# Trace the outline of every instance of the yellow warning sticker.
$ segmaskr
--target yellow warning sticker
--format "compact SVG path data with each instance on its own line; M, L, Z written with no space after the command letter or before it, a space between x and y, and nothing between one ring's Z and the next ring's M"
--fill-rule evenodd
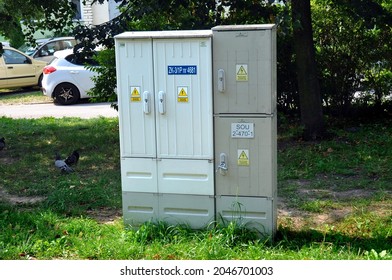
M180 102L187 102L189 101L188 94L188 88L186 87L178 87L177 89L178 93L177 98L178 96L177 101Z
M237 64L236 67L236 81L248 81L248 65L246 64Z
M139 102L141 101L140 88L141 87L135 87L131 86L131 99L130 97L131 102Z
M237 164L240 166L249 166L249 150L241 149L239 150L238 151L238 159Z

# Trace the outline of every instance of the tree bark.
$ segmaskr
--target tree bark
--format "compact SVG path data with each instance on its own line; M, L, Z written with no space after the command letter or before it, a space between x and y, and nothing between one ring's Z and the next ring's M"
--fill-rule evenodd
M313 35L311 19L311 15L310 0L292 0L292 13L294 44L294 50L296 58L296 64L298 84L300 105L301 122L304 127L303 136L305 140L312 140L323 137L325 133L325 127L322 109L322 102L315 58L315 52L313 40Z

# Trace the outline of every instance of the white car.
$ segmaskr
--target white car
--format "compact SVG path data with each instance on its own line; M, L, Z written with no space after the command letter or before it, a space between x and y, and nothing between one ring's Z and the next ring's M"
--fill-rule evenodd
M73 50L65 50L61 51L55 52L53 60L43 69L42 90L43 94L53 99L55 103L63 105L75 104L77 102L82 99L91 97L87 93L90 89L94 87L94 83L91 78L97 74L93 70L88 70L85 66L86 61L91 63L92 59L82 59L73 53Z

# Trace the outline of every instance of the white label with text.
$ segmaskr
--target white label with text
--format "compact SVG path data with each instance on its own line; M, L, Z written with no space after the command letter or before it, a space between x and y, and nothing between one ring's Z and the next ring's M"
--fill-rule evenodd
M234 138L254 138L254 123L232 123L231 126L231 137Z

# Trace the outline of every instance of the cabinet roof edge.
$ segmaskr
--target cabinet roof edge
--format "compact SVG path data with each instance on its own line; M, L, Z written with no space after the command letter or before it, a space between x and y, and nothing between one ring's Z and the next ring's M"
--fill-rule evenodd
M239 30L237 31L246 30L248 31L253 30L270 30L276 28L276 25L274 24L249 24L247 25L226 25L216 26L212 28L212 31L232 31Z
M133 31L125 32L115 36L114 38L117 39L137 39L160 38L195 38L212 37L212 30L172 30L170 31Z

